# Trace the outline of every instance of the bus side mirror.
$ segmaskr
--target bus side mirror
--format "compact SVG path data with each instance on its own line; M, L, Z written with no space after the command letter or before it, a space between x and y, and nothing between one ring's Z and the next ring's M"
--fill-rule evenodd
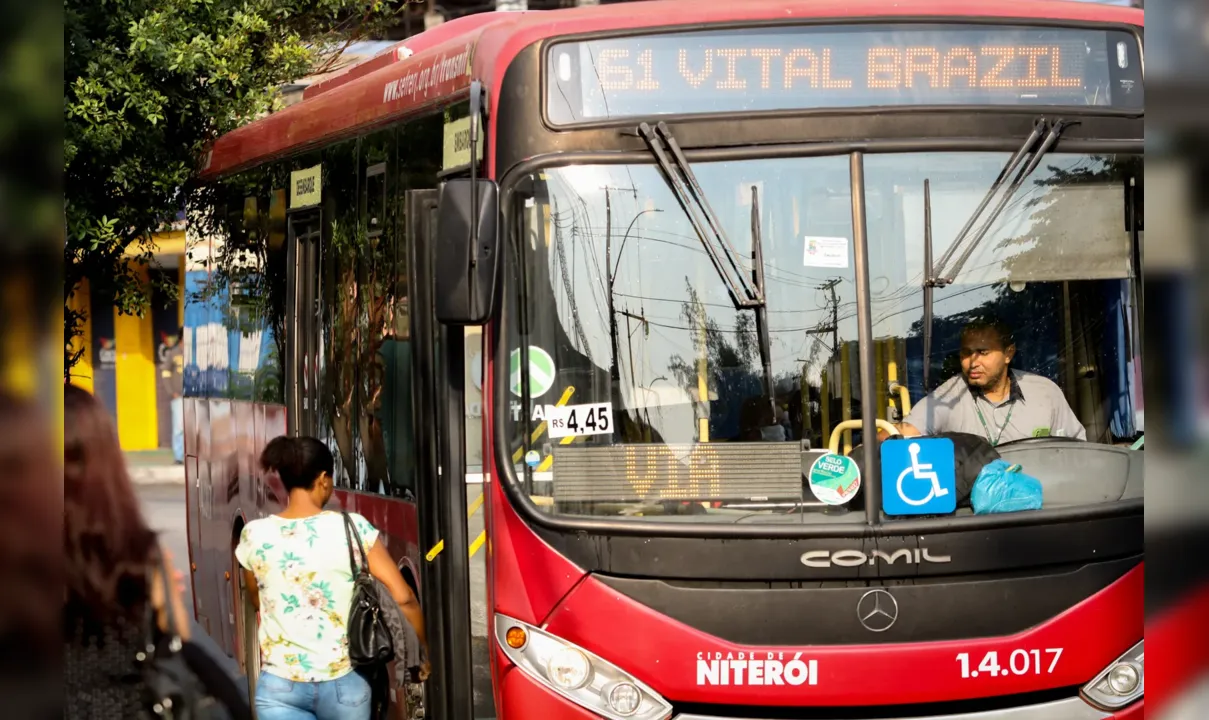
M441 188L438 202L434 268L434 303L437 320L448 325L481 325L490 318L494 310L500 253L498 187L493 180L456 178L446 181ZM477 222L471 222L477 211Z

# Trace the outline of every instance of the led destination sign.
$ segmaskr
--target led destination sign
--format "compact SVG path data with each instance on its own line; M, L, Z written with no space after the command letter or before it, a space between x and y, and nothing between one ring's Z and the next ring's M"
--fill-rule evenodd
M562 124L612 118L656 114L919 105L1018 105L1143 107L1141 66L1136 37L1124 31L955 25L860 25L799 28L766 28L640 36L555 44L548 54L547 106L551 121Z
M803 494L802 457L798 443L736 442L705 444L638 444L591 446L557 445L553 448L554 499L558 502L656 502L674 500L800 500Z

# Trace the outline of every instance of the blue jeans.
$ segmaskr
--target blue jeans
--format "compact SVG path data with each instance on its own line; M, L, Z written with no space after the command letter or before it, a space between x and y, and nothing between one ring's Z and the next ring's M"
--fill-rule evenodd
M351 672L335 680L316 682L296 682L262 671L256 689L255 707L258 720L369 720L371 711L371 689L369 684L359 673Z

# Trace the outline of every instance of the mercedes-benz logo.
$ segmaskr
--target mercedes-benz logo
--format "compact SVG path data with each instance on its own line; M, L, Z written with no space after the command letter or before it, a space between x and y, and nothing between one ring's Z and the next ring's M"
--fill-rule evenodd
M899 609L897 601L888 591L880 589L873 589L862 595L857 605L857 616L863 627L872 632L883 632L891 628L897 620Z

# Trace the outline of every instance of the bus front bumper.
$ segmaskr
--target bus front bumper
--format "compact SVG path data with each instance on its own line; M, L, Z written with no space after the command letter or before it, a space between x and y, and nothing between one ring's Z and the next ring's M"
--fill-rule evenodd
M1076 697L1047 703L986 711L969 713L923 716L912 716L901 720L1140 720L1144 717L1143 702L1140 701L1129 707L1112 714L1094 708ZM740 717L693 714L674 714L670 720L764 720L757 715Z
M499 688L499 720L523 720L536 717L555 718L562 720L599 720L602 716L582 708L543 686L515 667L510 667L505 673ZM902 718L906 720L1141 720L1144 716L1144 700L1114 713L1097 710L1076 696L1053 702L979 712ZM766 720L757 714L744 716L677 713L673 711L670 720Z

